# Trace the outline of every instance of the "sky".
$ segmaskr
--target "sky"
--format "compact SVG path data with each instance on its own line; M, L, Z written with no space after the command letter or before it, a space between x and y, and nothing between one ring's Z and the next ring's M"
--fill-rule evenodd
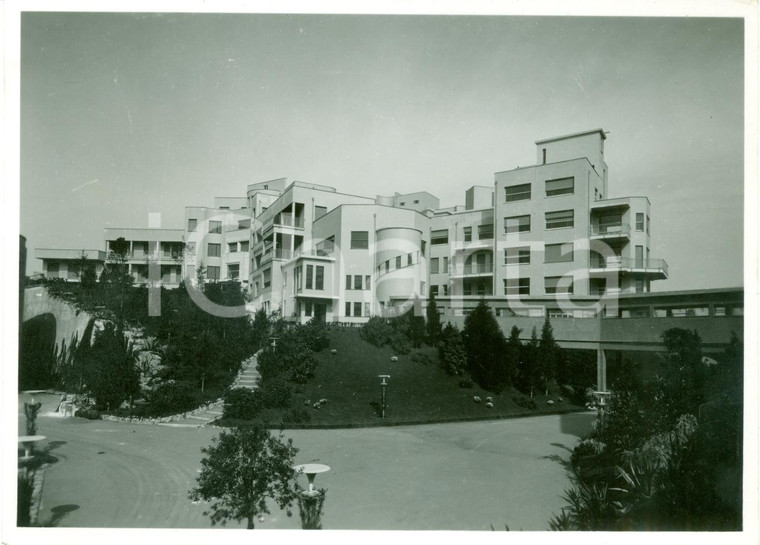
M742 19L458 16L23 13L21 25L21 84L20 225L29 250L27 275L42 268L33 248L103 248L103 227L148 227L148 213L161 212L163 227L183 228L185 206L212 205L214 196L245 196L247 184L283 177L333 186L342 192L372 196L425 190L439 197L443 206L464 203L464 191L472 185L493 185L494 172L535 164L535 140L597 128L608 131L604 152L609 169L608 198L643 194L651 200L652 256L669 262L670 279L652 283L656 291L743 286L744 36Z

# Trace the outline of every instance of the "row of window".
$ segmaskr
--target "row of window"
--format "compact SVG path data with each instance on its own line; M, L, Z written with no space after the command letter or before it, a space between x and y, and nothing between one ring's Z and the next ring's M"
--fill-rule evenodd
M573 294L573 283L567 279L562 280L564 277L556 276L558 277L544 277L544 288L545 294L557 294L561 293L568 294ZM530 295L530 278L510 278L503 280L504 295Z
M574 177L563 178L550 180L545 181L545 196L548 197L571 194L574 194ZM531 183L526 183L505 187L505 202L511 202L525 200L530 200L532 196L531 187Z
M324 290L324 271L325 267L320 265L313 265L307 264L305 267L305 289L314 290ZM297 292L304 288L304 266L299 264L294 270L295 283L294 288Z
M545 228L549 229L570 228L574 227L574 210L568 210L545 212ZM531 229L531 215L521 215L519 216L504 217L505 227L505 233L529 232Z
M345 302L345 317L369 317L371 313L370 303L354 302Z
M377 274L385 274L393 270L397 270L403 267L415 264L415 253L407 253L409 254L396 256L393 260L390 259L385 261L384 263L377 267ZM395 268L391 269L391 264L395 263ZM424 256L424 252L420 253Z
M371 276L369 275L361 276L363 275L346 275L345 280L345 290L371 290ZM361 281L364 279L364 282Z
M249 251L249 241L241 241L239 242L234 242L228 243L228 253L246 252ZM207 257L221 257L221 243L207 243ZM192 250L188 249L190 251L195 251L195 243L188 243L192 245Z

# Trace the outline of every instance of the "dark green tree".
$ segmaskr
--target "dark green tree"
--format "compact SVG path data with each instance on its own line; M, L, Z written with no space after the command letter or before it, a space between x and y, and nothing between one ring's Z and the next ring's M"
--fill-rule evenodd
M663 375L659 382L659 392L656 398L658 409L656 413L659 430L664 431L672 428L679 417L684 414L697 415L699 407L705 400L707 371L707 367L703 360L701 345L701 339L697 331L678 328L672 328L666 331L661 335L667 351L663 367Z
M438 344L439 360L440 365L449 375L463 375L467 369L467 355L462 337L459 331L455 326L448 322L441 332Z
M252 334L254 343L257 349L263 348L269 344L270 319L265 309L261 306L256 312L254 316Z
M497 393L508 385L504 377L503 369L506 365L505 357L506 353L506 340L491 310L482 299L473 312L466 317L463 334L468 360L468 366L471 376L483 389Z
M80 284L82 289L86 291L91 291L97 286L97 277L94 264L93 264L87 260L88 255L83 252L79 260L80 276Z
M553 329L548 318L546 316L542 329L538 352L538 365L541 384L547 396L550 389L556 384L558 361L561 354L561 350L554 338L553 333Z
M230 431L224 431L216 438L211 446L202 449L204 457L201 461L201 470L195 487L189 491L188 497L193 501L209 501L211 506L204 514L210 516L212 525L225 525L228 520L247 520L247 529L254 529L254 520L258 515L270 513L266 500L271 499L282 509L288 509L297 498L298 490L295 481L294 459L298 451L293 445L292 439L285 440L282 435L274 436L266 429L256 426L248 428L235 428Z
M435 294L431 287L430 295L426 311L426 316L427 320L426 324L428 343L432 346L436 345L441 334L441 329L442 329L439 312L435 298Z
M102 330L95 333L94 341L91 347L81 353L84 361L78 363L83 366L83 378L86 388L95 398L97 408L101 410L115 410L126 400L138 394L140 386L139 377L139 372L135 364L132 348L124 334L123 329L110 322L106 322Z
M515 325L511 328L509 338L507 339L506 352L506 364L505 369L509 384L518 386L520 361L523 350L523 345L520 339L521 330Z
M540 387L541 383L540 376L541 378L538 360L539 356L539 341L536 329L534 326L530 340L523 348L518 371L519 389L524 392L529 393L532 398L535 390Z

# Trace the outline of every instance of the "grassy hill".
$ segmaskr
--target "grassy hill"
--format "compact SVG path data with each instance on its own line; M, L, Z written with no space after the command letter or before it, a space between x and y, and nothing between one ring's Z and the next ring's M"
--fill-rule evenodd
M438 365L437 349L425 346L406 355L397 355L388 347L378 348L362 340L357 329L330 328L331 347L316 354L319 364L313 378L303 385L295 385L290 407L286 409L264 411L260 418L272 425L288 427L354 427L510 417L524 415L562 412L582 409L556 397L534 396L537 408L533 410L516 405L512 396L526 397L511 388L497 395L485 391L475 385L471 388L460 388L461 377L449 376ZM387 406L385 418L380 418L381 374L390 375L387 390ZM493 397L493 408L486 408L487 396ZM322 399L328 400L316 410L312 405ZM474 395L481 398L480 404L473 401ZM555 401L553 405L546 404L549 398ZM397 356L399 361L391 361L393 356ZM293 418L293 414L300 414L300 418Z

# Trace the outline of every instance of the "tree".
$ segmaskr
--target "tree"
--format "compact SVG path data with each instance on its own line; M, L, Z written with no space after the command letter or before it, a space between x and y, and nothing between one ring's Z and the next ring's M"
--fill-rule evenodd
M547 315L543 325L538 351L538 364L540 379L545 391L545 395L548 395L550 389L556 382L558 362L560 355L560 348L553 336L553 329Z
M229 519L239 521L247 519L247 529L254 529L254 520L258 515L270 513L267 504L268 497L274 500L281 509L288 509L287 514L291 514L289 508L297 498L298 490L295 480L294 459L298 449L293 446L292 439L285 441L282 435L272 436L268 430L258 426L247 428L235 428L230 431L224 431L214 440L212 445L201 450L205 456L201 461L201 470L195 487L189 491L188 497L193 501L210 501L210 509L203 514L210 516L212 527L218 523L224 526Z
M80 272L80 284L83 290L91 290L96 286L97 278L94 265L87 260L87 254L83 253L79 260Z
M507 341L505 363L506 361L505 371L510 385L518 385L518 375L520 360L523 350L523 345L520 339L521 328L520 330L515 324L510 331L510 335Z
M265 309L261 306L256 312L254 316L252 333L254 345L257 349L262 348L268 344L269 340L270 319Z
M659 392L656 397L659 407L659 424L661 430L671 429L678 417L684 414L697 415L699 405L705 401L705 392L707 367L702 359L701 338L696 330L692 331L679 328L672 328L662 333L662 339L667 350L667 354L664 362L663 377L659 380Z
M527 392L533 397L534 391L540 384L540 377L538 361L539 342L535 326L532 331L531 338L528 344L523 347L518 373L519 387L522 391Z
M441 325L439 313L435 298L435 294L431 287L429 301L426 310L426 316L427 320L426 325L428 342L431 346L435 346L441 334Z
M491 310L482 299L471 314L467 316L463 333L468 360L469 371L475 381L484 389L498 393L508 384L504 379L503 369L505 366L506 340Z
M122 402L139 393L140 384L139 377L139 371L135 364L132 348L126 338L122 329L110 322L106 322L103 329L96 333L94 341L91 347L81 353L82 362L77 363L83 366L83 381L96 400L97 409L117 409Z
M462 337L459 331L455 326L448 322L441 332L438 345L439 355L439 362L442 368L450 375L461 375L467 370L467 355Z

